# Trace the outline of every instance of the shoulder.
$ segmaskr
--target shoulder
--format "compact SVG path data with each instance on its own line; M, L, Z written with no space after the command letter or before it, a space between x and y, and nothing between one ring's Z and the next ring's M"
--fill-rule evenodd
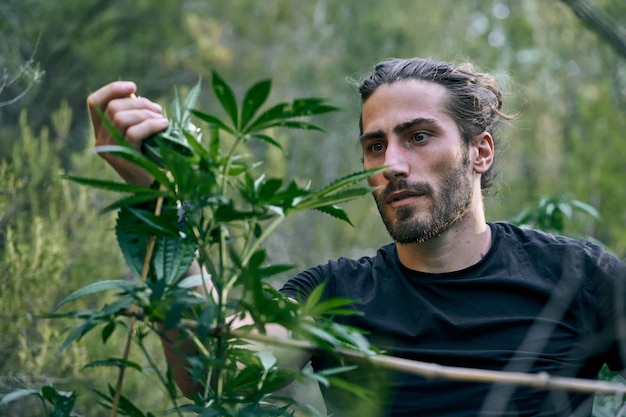
M549 249L556 251L569 249L588 250L592 252L600 252L605 251L600 246L585 239L575 239L570 237L555 235L534 229L521 227L505 222L497 222L495 223L490 223L494 232L495 239L510 245L516 245L527 248L534 248Z
M395 244L388 244L378 249L375 255L356 258L340 257L335 260L330 260L326 263L304 270L286 282L281 291L291 297L297 294L299 298L306 298L314 288L323 283L327 286L325 296L336 296L343 292L342 288L349 280L349 286L353 289L357 288L364 282L369 282L376 271L382 271L389 272L389 267L397 263L397 253Z
M599 271L607 273L617 270L623 270L625 264L607 249L600 244L589 239L577 239L564 236L553 235L539 230L519 227L505 222L490 223L494 233L494 237L500 247L504 247L508 250L518 250L523 252L536 262L543 262L552 261L561 263L566 262L571 262L588 272Z

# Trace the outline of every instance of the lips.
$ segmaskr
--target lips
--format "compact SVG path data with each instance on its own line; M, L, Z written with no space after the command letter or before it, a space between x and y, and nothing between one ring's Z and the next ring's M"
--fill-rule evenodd
M400 191L394 192L388 195L385 199L385 204L392 204L404 200L415 197L420 197L424 195L424 193L422 193L410 190L402 190Z

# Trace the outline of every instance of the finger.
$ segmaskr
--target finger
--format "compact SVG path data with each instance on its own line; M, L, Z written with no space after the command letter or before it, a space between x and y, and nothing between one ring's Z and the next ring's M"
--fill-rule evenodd
M125 135L128 128L145 120L156 119L163 119L165 118L162 113L153 111L145 108L140 108L138 109L131 109L115 112L108 116L112 123L121 133Z
M90 110L92 118L96 118L97 114L95 110L100 107L103 111L112 100L131 96L136 91L136 87L135 83L127 81L118 81L105 85L91 94L89 96L87 100L88 106Z
M162 116L158 117L145 118L141 122L130 125L126 130L125 135L126 139L137 148L139 148L141 141L148 137L160 132L167 128L169 122L167 118Z
M109 119L113 120L116 113L131 110L143 110L141 109L149 110L156 113L162 113L162 109L160 105L148 99L143 97L128 96L121 98L113 99L109 101L106 107L105 113Z

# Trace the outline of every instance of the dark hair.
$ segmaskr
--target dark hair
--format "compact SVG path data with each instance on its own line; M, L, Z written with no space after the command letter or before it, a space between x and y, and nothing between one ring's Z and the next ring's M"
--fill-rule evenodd
M517 115L509 116L500 111L502 104L502 95L495 79L492 75L475 71L473 65L469 63L462 64L458 66L450 63L418 58L410 59L391 59L380 62L376 65L372 74L359 83L358 88L363 103L374 93L379 86L407 79L415 79L435 82L445 87L449 93L449 99L446 105L447 110L458 126L465 144L469 146L472 138L485 131L491 134L495 143L494 129L500 119L513 120ZM481 176L481 189L487 189L494 183L493 166ZM361 118L359 124L361 135L363 127Z

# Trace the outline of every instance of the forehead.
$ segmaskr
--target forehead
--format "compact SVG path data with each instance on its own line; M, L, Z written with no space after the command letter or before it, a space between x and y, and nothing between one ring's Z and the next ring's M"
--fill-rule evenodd
M374 130L381 130L400 123L420 118L435 120L443 124L455 123L446 110L449 94L446 88L435 82L420 80L410 79L397 81L390 84L384 84L377 88L373 94L363 103L362 114L363 132Z

